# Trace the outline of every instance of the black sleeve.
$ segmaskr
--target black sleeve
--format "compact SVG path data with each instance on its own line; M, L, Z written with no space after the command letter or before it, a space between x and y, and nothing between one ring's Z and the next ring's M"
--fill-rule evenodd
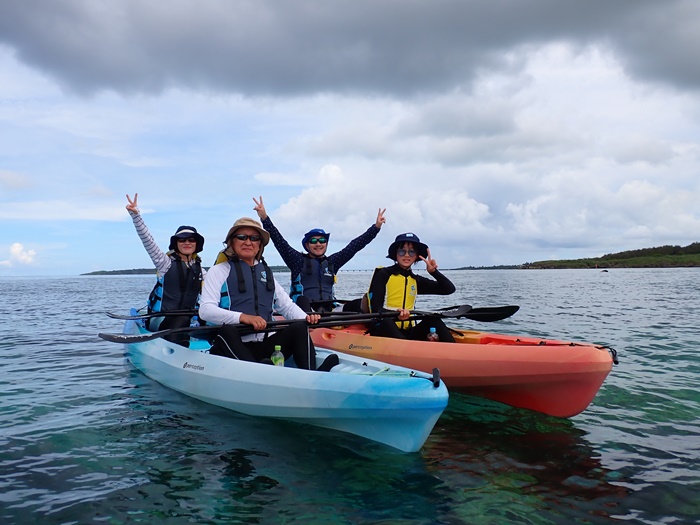
M439 295L450 295L456 291L454 284L445 276L436 270L431 274L429 274L433 279L428 278L421 275L415 275L417 283L417 289L418 295L428 294Z

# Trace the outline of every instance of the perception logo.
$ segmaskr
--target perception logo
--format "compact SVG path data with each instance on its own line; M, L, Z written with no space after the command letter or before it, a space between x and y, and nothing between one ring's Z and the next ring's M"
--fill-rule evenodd
M202 371L204 370L204 366L191 364L187 362L185 362L183 366L183 369L190 369L195 370Z
M350 344L349 346L349 350L357 349L362 350L372 350L372 346Z

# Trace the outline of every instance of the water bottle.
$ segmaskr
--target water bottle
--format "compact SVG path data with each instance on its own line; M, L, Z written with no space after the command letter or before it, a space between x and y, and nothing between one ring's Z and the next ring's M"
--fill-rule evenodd
M285 359L283 354L281 350L281 345L276 345L270 359L275 366L285 366Z
M436 328L434 327L430 327L430 331L427 335L427 340L436 342L439 341L439 337L437 333L436 332Z

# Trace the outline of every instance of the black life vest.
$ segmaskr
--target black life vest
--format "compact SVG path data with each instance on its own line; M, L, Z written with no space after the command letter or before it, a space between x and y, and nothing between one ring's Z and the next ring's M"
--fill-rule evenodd
M173 263L165 274L159 275L156 283L149 296L148 313L173 310L196 309L203 279L201 261L198 257L189 265L176 254L169 254Z

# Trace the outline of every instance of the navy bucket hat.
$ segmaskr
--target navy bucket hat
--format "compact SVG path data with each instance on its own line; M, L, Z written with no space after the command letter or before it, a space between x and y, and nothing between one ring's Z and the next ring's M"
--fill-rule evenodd
M177 239L189 238L191 237L196 239L196 246L195 253L200 253L203 249L204 243L204 239L202 235L197 232L196 228L189 226L184 225L179 227L174 235L170 239L169 250L177 250Z
M418 255L427 258L428 256L428 246L420 241L419 237L413 233L407 232L398 235L393 243L389 246L387 258L397 261L397 251L404 243L408 242L412 243Z
M306 245L309 241L310 238L315 237L325 237L328 242L331 233L325 232L323 229L317 228L309 231L305 234L302 240L302 246L306 251Z

